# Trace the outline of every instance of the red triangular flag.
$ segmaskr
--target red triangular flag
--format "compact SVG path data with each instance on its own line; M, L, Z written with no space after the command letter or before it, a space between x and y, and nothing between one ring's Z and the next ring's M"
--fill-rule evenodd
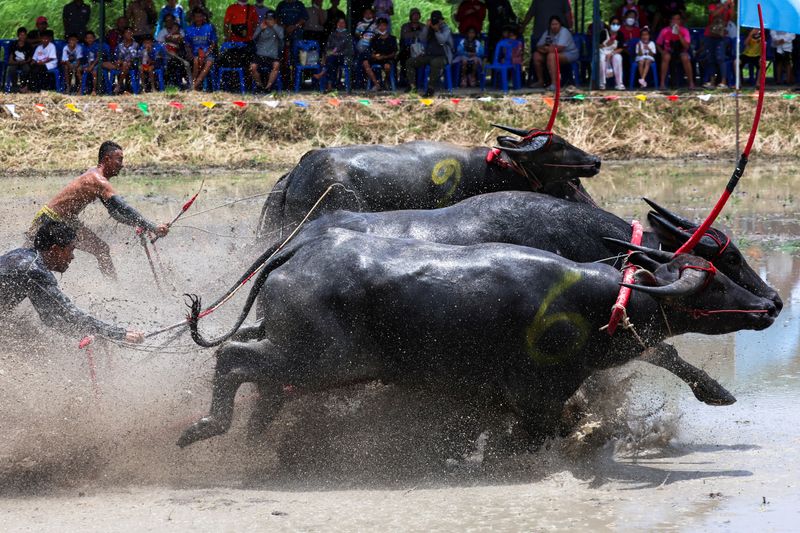
M240 108L242 108L246 107L247 104L245 102L241 101L233 101L232 104Z
M461 100L460 98L451 98L451 102L454 104L458 104Z
M678 95L668 95L667 98L670 101L676 101L679 99Z
M173 101L174 102L170 102L169 105L177 109L183 109L183 107L184 107L182 103Z

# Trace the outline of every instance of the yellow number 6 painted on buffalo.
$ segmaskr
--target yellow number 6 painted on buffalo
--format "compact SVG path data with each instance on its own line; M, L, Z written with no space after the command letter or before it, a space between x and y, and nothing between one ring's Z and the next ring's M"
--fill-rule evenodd
M431 178L432 182L437 185L443 185L451 181L451 185L438 202L438 207L446 206L453 195L462 177L461 163L458 160L451 158L437 162L432 171Z
M538 310L531 325L526 329L526 341L527 351L537 364L545 366L556 364L569 358L582 349L587 341L590 326L586 318L578 313L570 312L561 312L545 316L549 307L556 298L581 279L581 274L574 272L567 272L557 284L550 288ZM546 331L558 322L565 322L573 326L577 331L577 337L561 350L550 353L544 352L539 348L538 343Z

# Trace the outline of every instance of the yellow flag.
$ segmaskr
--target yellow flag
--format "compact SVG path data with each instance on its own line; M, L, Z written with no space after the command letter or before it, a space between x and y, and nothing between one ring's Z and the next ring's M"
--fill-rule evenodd
M81 111L75 104L71 103L68 103L64 106L68 109L74 112L75 113L80 113Z
M215 108L216 103L211 101L207 101L205 102L200 102L202 103L200 104L209 109L212 109L214 106Z
M433 99L427 98L423 99L420 99L420 101L423 105L428 106L432 105L433 101Z
M636 99L641 101L644 102L647 100L647 96L643 94L637 94L635 97Z

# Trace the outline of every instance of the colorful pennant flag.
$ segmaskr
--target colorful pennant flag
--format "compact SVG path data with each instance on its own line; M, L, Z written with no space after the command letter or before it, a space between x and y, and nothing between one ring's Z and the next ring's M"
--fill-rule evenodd
M170 106L180 110L184 108L184 106L182 103L175 101L169 103Z
M609 101L614 101L619 99L621 97L618 95L608 95L604 97L604 100Z
M698 99L699 99L704 102L708 102L711 98L711 95L709 94L701 94L703 95L698 95Z
M585 95L581 94L577 94L573 96L573 99L582 101L586 99Z
M108 104L109 109L118 113L122 113L122 109L118 103L113 103L113 102Z
M486 96L484 97L480 97L479 96L478 101L485 102L490 102L492 101L492 97L490 96Z
M678 97L680 96L672 94L674 95L669 95L665 98L670 101L676 101L680 98Z
M784 94L782 97L783 99L788 100L793 100L797 98L797 95L795 94Z
M402 101L403 100L399 99L395 98L396 99L389 99L387 102L388 104L393 106L397 106L401 105Z
M554 107L555 102L553 97L543 97L542 99L545 104L551 109Z
M16 118L20 118L20 116L16 111L16 105L14 104L5 104L4 107L11 116L16 119Z
M208 109L213 109L216 105L216 103L212 101L205 101L200 104Z
M422 98L424 99L420 99L420 101L423 105L428 106L432 105L433 101L433 99L427 98Z
M308 107L308 103L304 101L297 100L293 102L295 106L302 108L306 108Z
M525 98L519 97L513 97L512 100L512 102L519 105L523 105L527 103L527 101Z
M647 98L647 96L643 94L638 94L634 96L636 99L642 102L646 102Z
M461 99L459 98L451 98L451 102L454 104L456 104L460 103Z
M337 107L340 105L340 100L337 98L329 98L328 100L328 104L332 106Z
M145 116L150 116L149 105L147 102L138 102L137 106Z
M49 116L49 115L46 110L45 105L40 103L35 103L37 104L34 104L35 109L44 116Z
M68 103L64 105L66 108L75 113L80 113L81 111L75 104L71 103Z
M359 99L358 102L363 105L366 106L370 106L371 104L370 100L368 99Z
M268 100L264 102L264 104L271 108L277 108L280 103L279 101L275 100Z
M235 106L243 109L244 108L247 106L247 103L243 101L234 101L231 103Z

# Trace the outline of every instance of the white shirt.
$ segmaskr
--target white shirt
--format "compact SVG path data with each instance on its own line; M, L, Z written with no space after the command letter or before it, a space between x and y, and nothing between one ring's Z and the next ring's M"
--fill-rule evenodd
M793 46L792 42L795 37L794 33L770 30L771 39L774 44L776 40L783 40L784 42L780 45L775 46L776 51L784 53L791 53Z
M68 46L64 46L62 53L61 61L66 62L70 62L70 52L74 53L76 61L83 58L83 48L79 43L75 48L75 49L71 51Z
M156 37L156 41L163 44L166 42L166 37L170 34L170 30L166 29L168 28L162 28L158 33ZM185 37L185 32L181 29L179 33L183 37Z
M47 61L46 68L49 70L55 69L58 63L56 47L53 43L49 43L46 47L40 44L36 48L33 55L34 62Z

